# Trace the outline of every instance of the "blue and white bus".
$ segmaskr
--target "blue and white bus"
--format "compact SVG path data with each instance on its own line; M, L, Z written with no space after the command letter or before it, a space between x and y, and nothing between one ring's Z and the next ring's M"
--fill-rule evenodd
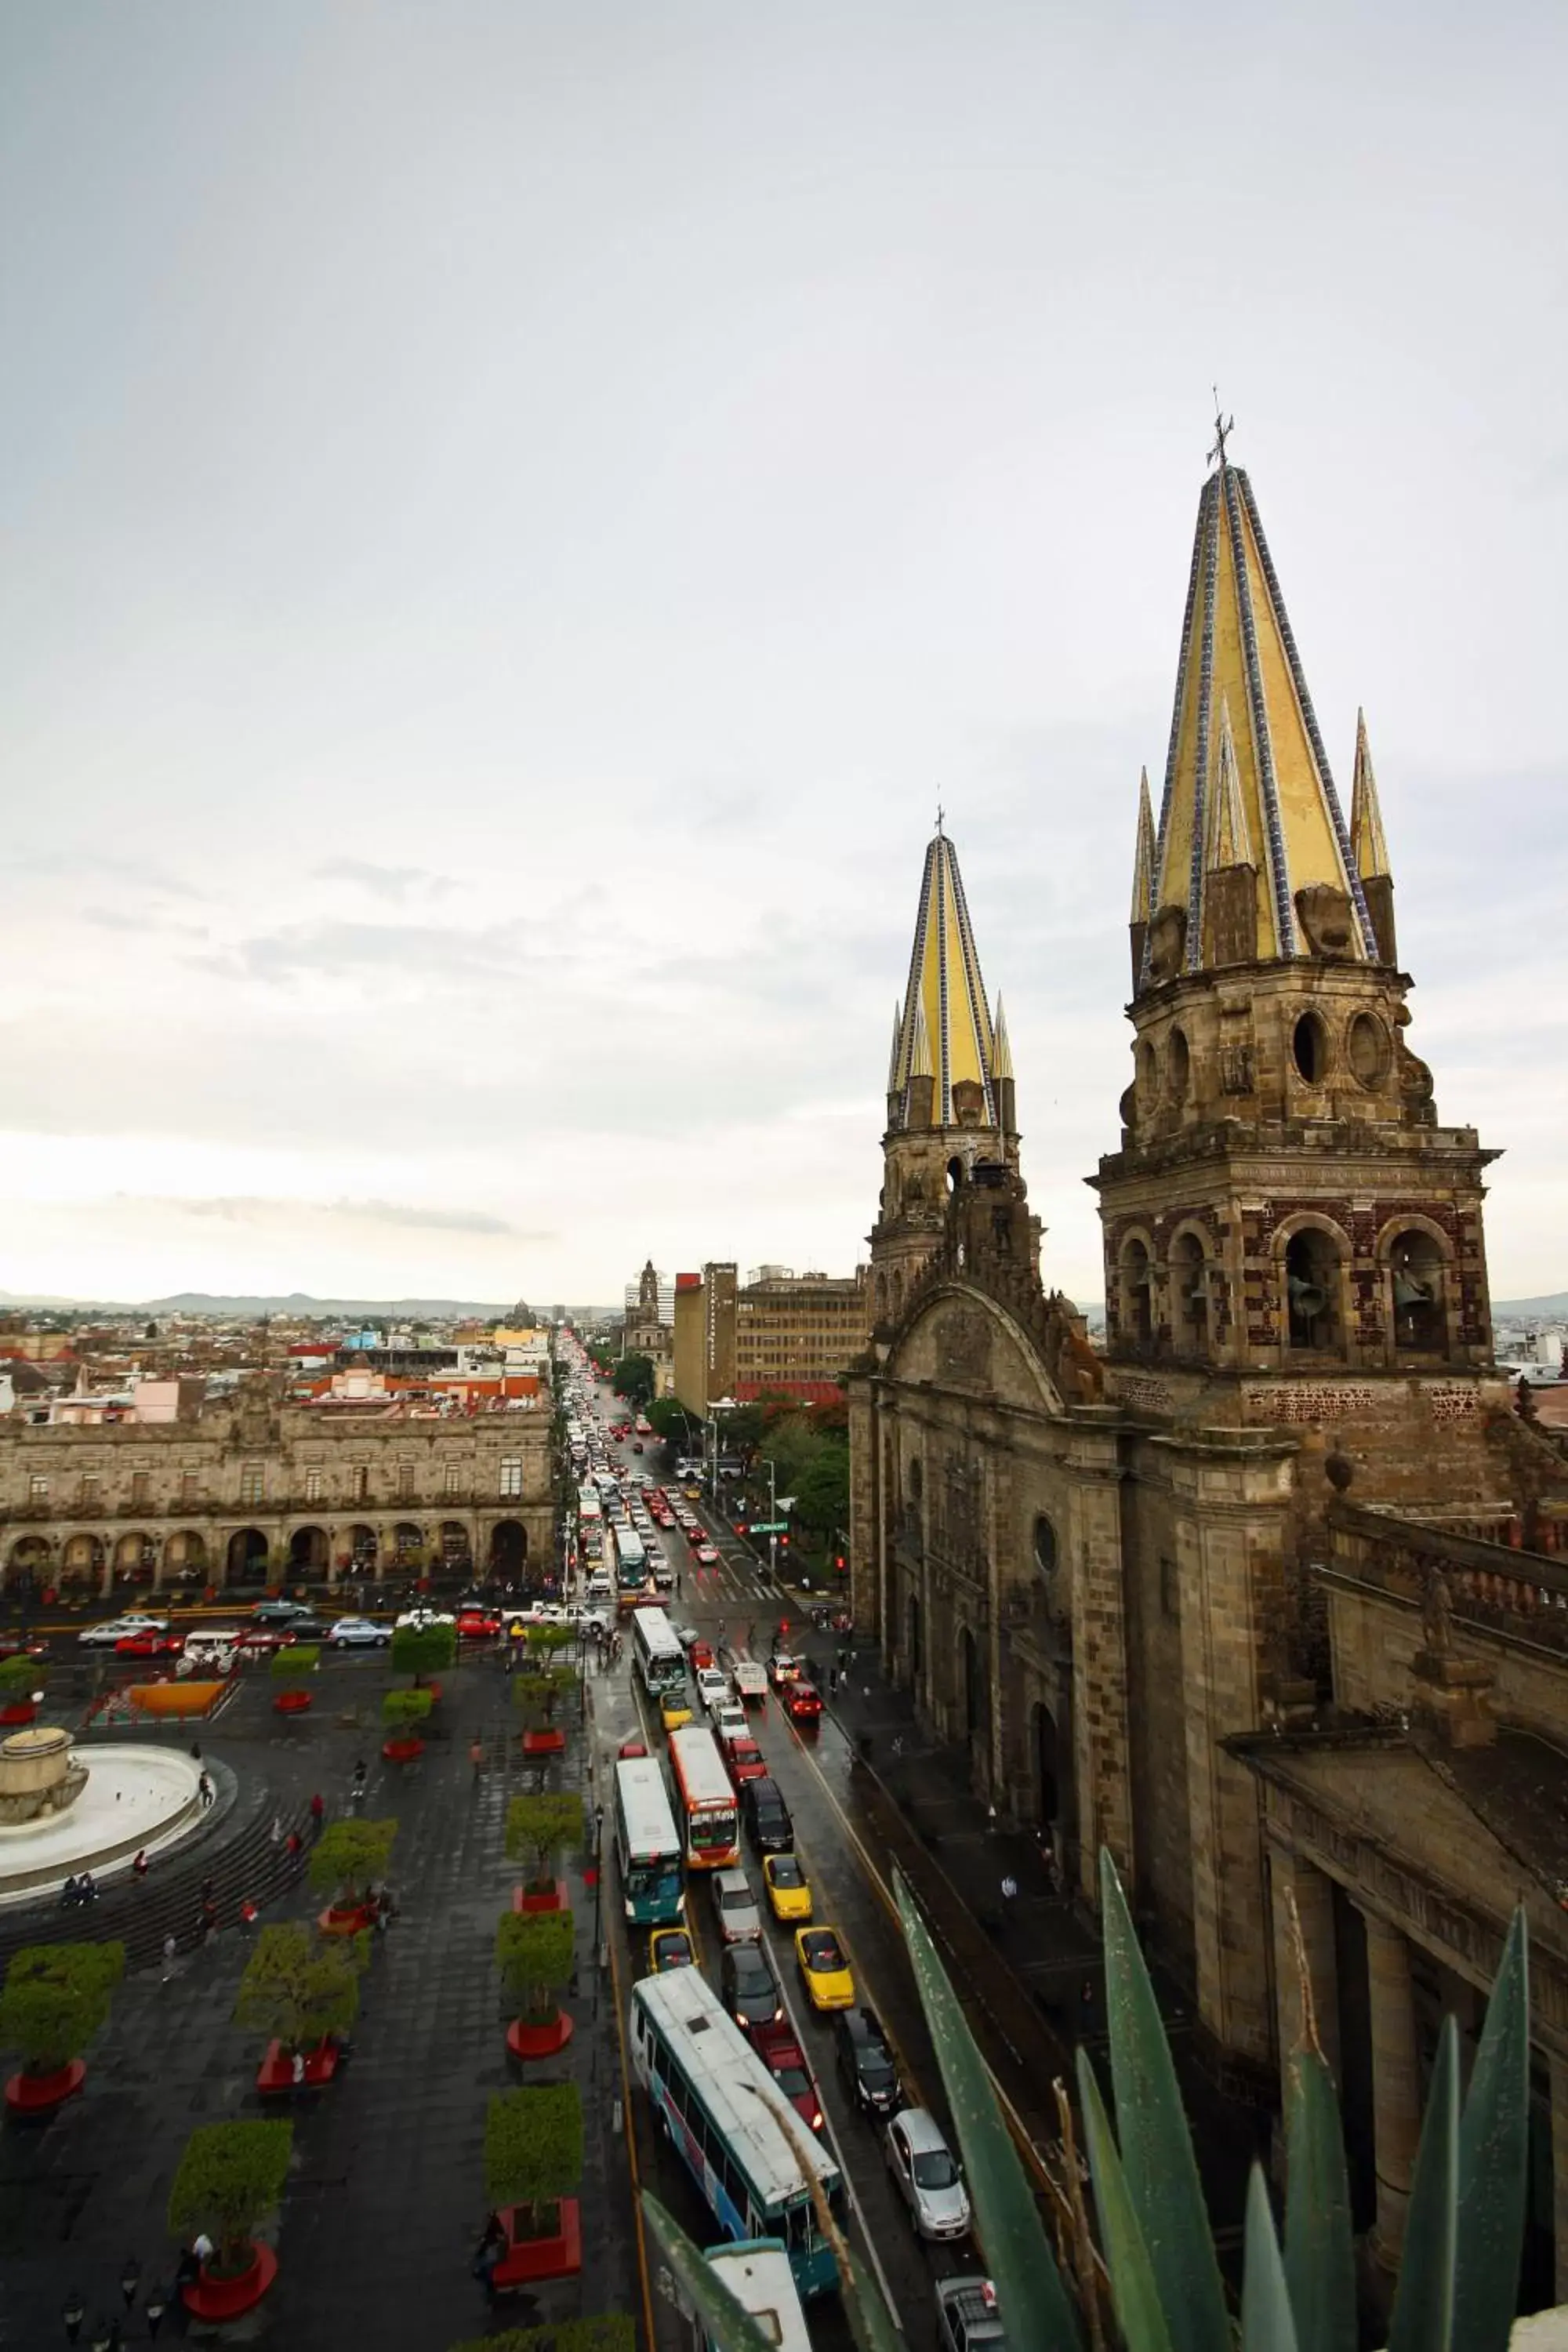
M632 1623L632 1645L635 1663L648 1696L656 1700L670 1690L684 1690L687 1685L686 1655L664 1610L654 1606L637 1609Z
M646 1597L651 1597L656 1591L650 1577L646 1551L641 1538L626 1523L611 1523L610 1538L615 1559L616 1601L619 1608L635 1607Z
M769 2238L712 2247L705 2251L705 2258L725 2286L758 2325L765 2341L779 2352L812 2352L811 2340L786 2249L778 2238ZM681 2297L679 2307L690 2328L694 2352L721 2352L714 2339Z
M837 2262L817 2221L800 2158L777 2118L783 2095L700 1970L690 1966L641 1979L632 1989L630 2020L633 2068L725 2237L737 2242L772 2236L783 2242L802 2299L832 2292L837 2285ZM805 2154L836 2214L843 2212L843 2179L829 2151L802 2128L801 2139L811 2139Z
M684 1914L684 1851L658 1759L647 1756L621 1759L615 1768L614 1831L621 1890L626 1919L638 1925L656 1926L678 1922Z

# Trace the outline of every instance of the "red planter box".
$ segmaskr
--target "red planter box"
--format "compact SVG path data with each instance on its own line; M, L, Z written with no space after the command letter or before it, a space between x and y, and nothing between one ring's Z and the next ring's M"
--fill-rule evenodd
M30 1700L10 1703L0 1708L0 1727L12 1727L28 1725L35 1721L38 1711L37 1706Z
M291 2053L286 2053L279 2041L271 2041L257 2074L256 2088L261 2095L274 2095L290 2092L296 2087ZM304 2074L300 2087L319 2088L332 2081L340 2062L340 2052L336 2044L328 2041L304 2053Z
M331 1906L317 1916L319 1931L325 1936L350 1936L374 1927L376 1916L375 1906L367 1904L342 1909Z
M565 1733L558 1727L552 1727L548 1728L524 1730L521 1738L522 1751L528 1755L542 1755L562 1753L565 1747Z
M518 2019L510 2025L506 2035L507 2046L512 2056L521 2061L548 2057L558 2054L573 2038L574 2021L564 2011L558 2011L555 2018L546 2024L535 2025Z
M64 2067L44 2075L23 2072L10 2077L5 2084L5 2103L13 2115L39 2116L51 2111L81 2088L87 2071L84 2060L71 2059Z
M390 1738L383 1743L382 1752L384 1759L400 1762L413 1760L425 1752L425 1744L421 1737Z
M222 2321L235 2317L255 2306L275 2281L279 2268L277 2255L270 2247L258 2243L253 2246L254 2260L250 2269L231 2278L214 2278L204 2264L197 2278L182 2288L182 2297L188 2310L203 2320Z
M517 2239L513 2234L514 2223L521 2218L521 2208L504 2208L498 2216L508 2233L509 2250L494 2268L491 2284L499 2293L543 2280L577 2275L582 2268L581 2221L578 2200L559 2200L559 2233L550 2238Z
M308 1690L283 1690L274 1698L274 1710L286 1715L298 1714L309 1710L312 1703L312 1696Z
M536 1891L521 1886L514 1889L512 1906L514 1912L526 1914L561 1911L568 1907L566 1889L563 1882L553 1879L547 1889Z

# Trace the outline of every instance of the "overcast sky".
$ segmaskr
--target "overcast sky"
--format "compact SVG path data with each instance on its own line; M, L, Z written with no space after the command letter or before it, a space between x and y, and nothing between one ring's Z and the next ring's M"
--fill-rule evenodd
M668 1271L715 1256L848 1270L875 1213L889 1028L937 798L958 844L988 989L1005 997L1047 1278L1086 1300L1102 1289L1090 1173L1130 1075L1126 929L1139 764L1159 778L1215 379L1258 496L1343 796L1365 703L1397 884L1400 943L1441 1116L1499 1145L1489 1235L1496 1296L1564 1287L1567 351L1563 112L1568 14L1544 5L1227 6L570 5L58 5L0 13L0 1288L129 1297L180 1287L610 1299L649 1254Z

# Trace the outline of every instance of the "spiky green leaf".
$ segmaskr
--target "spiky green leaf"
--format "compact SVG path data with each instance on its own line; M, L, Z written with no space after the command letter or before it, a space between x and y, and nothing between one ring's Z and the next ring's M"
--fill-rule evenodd
M1285 2272L1300 2352L1357 2352L1354 2254L1341 2120L1331 2072L1316 2048L1292 2050L1286 2068L1287 2195L1285 2241Z
M1016 2146L1005 2124L984 2060L903 1876L894 1872L895 1894L918 1989L947 2094L988 2267L996 2288L1003 2321L1022 2335L1026 2314L1030 2337L1052 2347L1076 2347L1080 2340L1077 2323Z
M1100 1858L1107 2006L1119 2146L1127 2188L1156 2281L1174 2352L1230 2352L1230 2330L1206 2207L1163 2026L1114 1863L1103 1847Z
M1129 2352L1173 2352L1172 2337L1161 2307L1158 2287L1092 2066L1081 2046L1075 2056L1097 2210L1117 2315Z
M1453 2340L1467 2352L1505 2352L1516 2307L1527 2199L1529 2152L1529 1988L1528 1937L1524 1910L1518 1907L1511 1921L1463 2108L1459 2137L1459 2208Z
M661 2203L646 2189L640 2193L644 2217L658 2241L686 2298L699 2315L708 2334L723 2352L776 2352L763 2331Z
M1453 2323L1458 2214L1459 2127L1457 2030L1452 2016L1444 2019L1412 2185L1397 2289L1390 2325L1388 2352L1454 2352Z
M1298 2339L1266 2185L1260 2168L1255 2162L1249 2178L1245 2230L1245 2268L1242 2307L1242 2352L1299 2352Z

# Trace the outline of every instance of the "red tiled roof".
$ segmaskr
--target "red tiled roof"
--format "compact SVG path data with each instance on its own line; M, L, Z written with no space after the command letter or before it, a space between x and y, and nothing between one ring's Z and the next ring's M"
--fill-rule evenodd
M786 1396L801 1402L824 1405L843 1403L846 1392L838 1383L823 1380L770 1380L766 1381L737 1381L732 1392L739 1402L751 1402L770 1395Z

